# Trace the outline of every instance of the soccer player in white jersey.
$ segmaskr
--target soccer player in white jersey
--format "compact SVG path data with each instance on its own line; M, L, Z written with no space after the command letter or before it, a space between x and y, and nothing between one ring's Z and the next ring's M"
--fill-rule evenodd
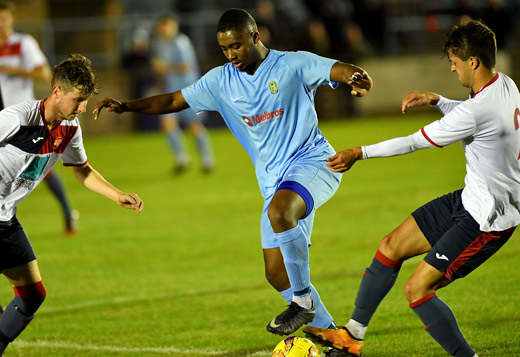
M364 96L373 84L366 72L357 66L318 56L308 52L282 52L266 48L261 42L255 20L243 9L229 9L221 16L217 28L217 38L220 48L230 63L214 68L192 85L179 91L122 103L108 98L98 103L94 111L96 119L102 107L120 114L127 111L150 114L159 114L179 111L189 107L198 112L212 110L220 112L229 128L249 154L255 166L257 178L265 202L261 217L261 236L267 280L290 304L288 309L266 326L269 332L283 335L290 334L306 323L323 327L331 326L333 321L310 282L308 249L315 210L332 196L340 183L341 174L330 172L325 159L336 153L317 128L317 116L314 107L314 92L318 86L335 82L352 83L351 95Z
M0 355L2 355L8 344L16 338L33 318L46 295L33 249L16 215L17 205L41 182L57 161L61 159L64 165L72 167L75 177L88 188L114 201L121 206L141 212L143 203L136 194L123 193L105 180L87 161L87 157L84 149L78 115L86 110L87 100L97 91L96 78L89 60L83 56L76 54L70 56L55 67L52 82L52 91L50 96L43 100L25 102L10 107L0 112L0 271L9 281L13 287L15 296L0 317Z
M15 5L9 1L0 1L0 104L0 110L8 106L35 99L33 89L33 81L49 83L53 75L45 56L32 36L14 31L14 19ZM58 174L51 170L45 178L45 182L61 206L65 220L65 234L70 235L76 232L79 213L71 208L65 188Z
M464 277L478 267L506 243L520 221L520 96L517 86L509 77L495 69L496 51L495 34L486 26L477 20L449 29L444 50L451 63L451 71L457 74L461 85L472 89L470 98L465 101L450 100L432 92L412 92L402 101L402 111L418 106L433 105L445 115L441 119L430 124L410 136L398 138L367 146L344 150L331 157L328 164L333 172L343 172L349 169L357 160L406 154L424 148L441 147L460 141L464 149L467 171L464 188L436 199L417 209L398 227L382 239L372 263L365 271L355 302L355 310L345 328L333 330L306 326L303 331L327 343L359 356L363 345L363 339L369 322L379 304L393 286L403 261L420 254L427 253L406 284L404 292L410 306L423 322L428 332L451 356L471 356L476 355L464 337L451 310L436 294L437 290L448 285L456 279Z

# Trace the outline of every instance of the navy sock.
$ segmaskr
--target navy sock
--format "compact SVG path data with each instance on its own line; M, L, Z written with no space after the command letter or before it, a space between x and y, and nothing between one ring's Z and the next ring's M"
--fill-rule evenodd
M419 317L424 324L428 333L452 356L463 357L472 357L476 354L468 344L459 327L455 317L452 311L447 304L437 297L435 292L409 305Z
M54 171L51 171L45 180L49 188L54 195L58 200L60 204L64 214L66 218L70 218L71 214L71 208L68 200L66 194L64 186L59 177Z
M6 308L0 317L0 355L4 352L9 342L13 341L25 328L30 323L34 317L34 314L45 299L46 291L41 281L37 283L24 286L14 287L15 293L15 297Z
M378 250L370 266L365 270L355 302L355 308L351 318L360 323L367 326L380 303L393 286L396 280L402 263L394 261L386 257Z

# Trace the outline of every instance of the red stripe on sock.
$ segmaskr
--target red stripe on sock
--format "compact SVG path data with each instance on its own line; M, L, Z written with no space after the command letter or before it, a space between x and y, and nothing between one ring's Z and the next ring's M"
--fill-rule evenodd
M16 296L18 296L22 298L29 298L34 296L45 297L46 295L46 290L42 282L41 281L39 282L22 286L14 286L13 288Z
M432 293L416 301L409 304L410 309L411 308L414 308L426 302L437 295L436 294L435 292Z
M375 255L375 257L379 262L388 267L395 268L399 268L402 264L402 262L392 260L387 257L378 250Z

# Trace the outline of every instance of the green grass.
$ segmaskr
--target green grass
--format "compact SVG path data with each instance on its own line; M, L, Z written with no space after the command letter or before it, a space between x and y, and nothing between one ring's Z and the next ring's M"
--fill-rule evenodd
M122 190L138 193L145 203L143 213L138 216L91 192L75 181L69 169L59 166L57 170L67 184L71 201L81 213L79 234L71 238L62 236L62 218L57 204L44 185L37 188L19 207L18 215L36 251L48 296L32 324L6 352L5 356L206 356L219 351L226 356L267 356L281 338L265 332L266 323L282 310L285 302L265 281L259 234L259 218L262 202L250 158L226 129L211 132L217 160L217 169L210 177L200 173L195 155L192 170L179 177L171 176L173 164L164 138L158 134L146 134L84 138L89 162L111 182ZM336 195L318 211L314 226L311 260L312 280L337 322L343 324L349 319L362 273L373 257L381 237L395 227L420 205L440 195L462 187L465 170L461 146L456 144L446 148L425 150L402 157L361 161L346 175ZM439 296L451 306L467 339L481 356L519 355L520 303L519 242L516 234L507 245L472 275L439 292ZM420 260L415 258L405 264L394 288L383 302L370 325L364 356L437 356L445 354L427 334L419 320L410 309L402 292L404 283ZM358 119L353 121L323 122L319 127L337 150L411 133L436 117L407 115L401 118ZM7 305L13 292L5 281L0 286L0 302Z

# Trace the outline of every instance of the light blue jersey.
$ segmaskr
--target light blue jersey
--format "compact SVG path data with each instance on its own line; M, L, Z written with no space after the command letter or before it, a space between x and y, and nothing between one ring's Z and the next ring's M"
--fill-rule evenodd
M330 83L331 68L336 61L307 52L284 52L271 50L253 75L240 71L230 63L215 68L189 87L182 89L182 94L189 105L196 111L219 111L227 125L251 157L256 169L256 174L262 194L265 198L272 194L292 162L306 157L323 160L333 155L334 151L317 127L317 116L314 106L314 95L316 87Z
M153 47L153 57L157 58L171 66L180 66L184 65L188 66L188 70L181 72L172 70L167 72L165 76L165 82L163 90L166 92L173 92L190 85L198 79L200 75L198 64L194 48L189 38L184 33L178 33L172 40L165 40L160 38L155 41Z

